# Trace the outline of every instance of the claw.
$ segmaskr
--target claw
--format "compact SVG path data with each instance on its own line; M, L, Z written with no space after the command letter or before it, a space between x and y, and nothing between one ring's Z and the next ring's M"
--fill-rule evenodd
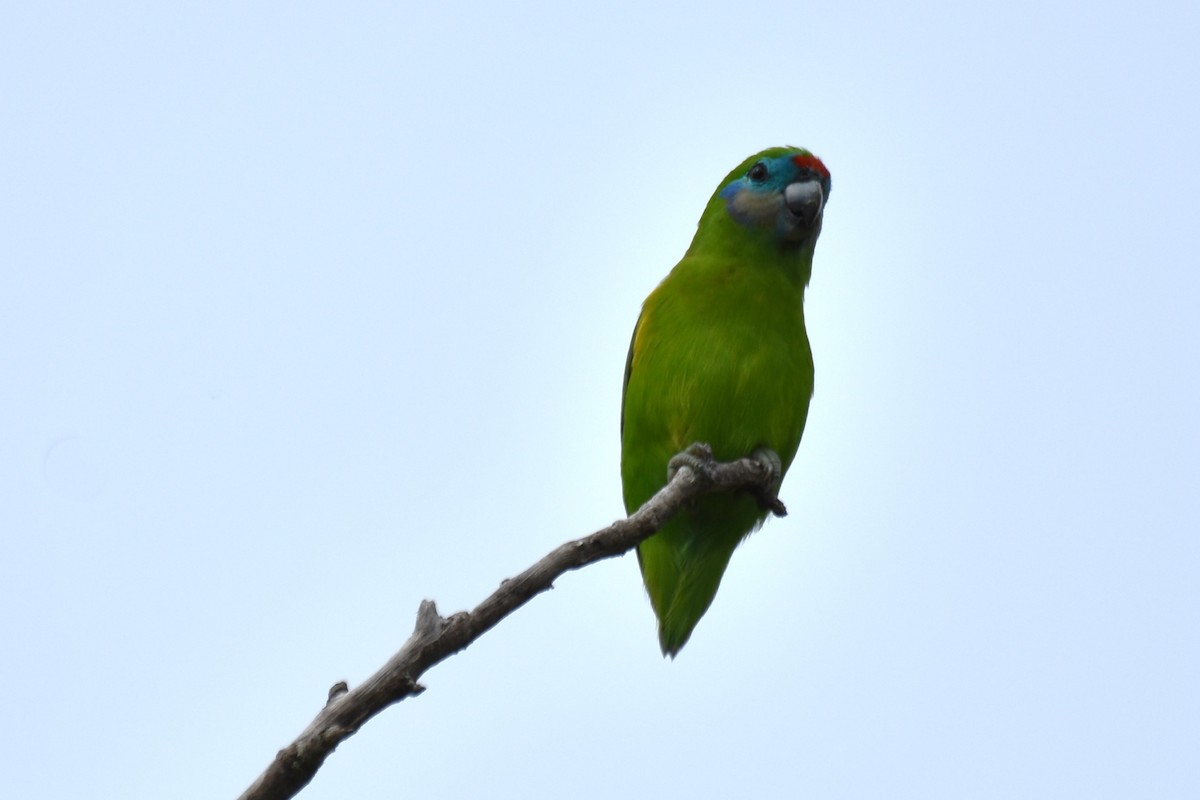
M762 464L771 476L771 483L773 486L781 480L783 470L781 458L775 451L767 447L758 447L751 453L750 457Z
M704 443L697 442L692 444L685 450L672 457L668 462L667 475L668 483L672 480L679 469L685 466L690 467L699 476L708 477L711 465L715 462L714 456L710 446Z
M762 465L770 477L770 490L760 489L752 491L760 507L779 517L786 516L787 512L786 507L778 497L778 492L781 482L783 469L782 462L779 456L773 449L765 447L758 447L751 453L750 457Z

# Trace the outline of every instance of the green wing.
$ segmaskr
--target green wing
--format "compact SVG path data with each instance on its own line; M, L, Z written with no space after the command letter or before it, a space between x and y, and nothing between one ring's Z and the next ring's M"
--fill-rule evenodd
M640 313L632 334L626 361L622 389L622 396L620 420L620 433L623 437L624 431L626 398L633 364L634 349L643 316L644 314Z

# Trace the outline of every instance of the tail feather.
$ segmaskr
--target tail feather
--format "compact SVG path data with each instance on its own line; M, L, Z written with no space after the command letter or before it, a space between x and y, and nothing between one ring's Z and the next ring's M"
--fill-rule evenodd
M725 570L740 537L727 545L723 542L702 540L682 532L690 540L680 546L680 533L668 527L638 547L639 561L652 606L658 619L658 635L663 654L673 658L688 640L715 597Z

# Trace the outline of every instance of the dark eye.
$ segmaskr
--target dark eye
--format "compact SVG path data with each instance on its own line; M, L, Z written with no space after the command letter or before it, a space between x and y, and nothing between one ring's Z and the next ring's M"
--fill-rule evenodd
M768 169L763 162L758 162L748 170L747 177L752 181L758 183L764 182L768 176Z

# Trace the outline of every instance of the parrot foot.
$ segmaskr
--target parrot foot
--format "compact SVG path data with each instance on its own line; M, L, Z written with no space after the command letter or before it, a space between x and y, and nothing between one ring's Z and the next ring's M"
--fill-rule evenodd
M778 492L782 478L783 469L782 462L778 454L770 448L764 447L758 447L751 453L750 458L758 462L767 472L770 478L770 489L755 489L751 490L760 507L779 517L787 516L787 508L778 497Z
M705 443L697 442L692 444L685 450L673 456L668 462L667 475L668 483L672 480L679 469L685 466L690 467L701 480L710 480L712 465L716 463L711 447Z
M766 447L758 447L748 456L760 465L765 471L769 479L769 488L752 488L748 490L755 499L761 509L780 517L788 515L786 507L777 496L783 473L782 461L775 451ZM685 466L691 468L699 480L711 482L716 461L710 446L704 443L697 442L671 458L668 463L667 478L669 483L680 469Z

